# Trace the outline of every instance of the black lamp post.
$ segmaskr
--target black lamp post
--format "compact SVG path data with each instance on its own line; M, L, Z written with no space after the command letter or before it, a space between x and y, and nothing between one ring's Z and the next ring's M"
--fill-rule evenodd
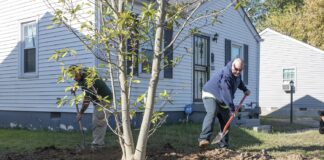
M293 122L293 100L294 86L294 81L292 80L289 82L290 86L290 93L291 97L290 106L290 124L294 123Z

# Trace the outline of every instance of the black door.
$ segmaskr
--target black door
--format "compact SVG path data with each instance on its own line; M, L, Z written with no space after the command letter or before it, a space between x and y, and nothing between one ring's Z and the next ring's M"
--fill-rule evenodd
M209 59L210 55L210 38L206 36L200 35L195 35L193 38L193 66L193 101L196 102L202 101L202 90L203 86L209 79L209 69L210 63Z

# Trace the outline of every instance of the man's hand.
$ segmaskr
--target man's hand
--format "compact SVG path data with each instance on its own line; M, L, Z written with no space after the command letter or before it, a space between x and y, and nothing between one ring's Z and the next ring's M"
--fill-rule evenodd
M72 87L71 90L71 94L73 94L74 95L77 89L76 87Z
M76 118L78 122L79 121L82 119L83 114L79 112L79 114L78 112Z
M248 96L252 93L250 92L252 91L248 90L243 93L247 96Z
M233 114L235 114L236 107L230 107L230 111L231 115ZM236 115L234 115L234 116L235 116Z

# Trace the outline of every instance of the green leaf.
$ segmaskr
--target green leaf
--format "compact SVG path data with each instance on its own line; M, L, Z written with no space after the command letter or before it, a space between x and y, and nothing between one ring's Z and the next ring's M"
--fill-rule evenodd
M136 114L136 110L130 110L130 113L129 111L131 119L133 119L134 118Z
M138 84L142 82L139 80L132 80L132 82Z
M64 82L64 78L60 75L59 77L58 75L57 82L58 83L63 83Z
M145 108L145 106L141 106L137 108L140 110L144 110Z
M139 95L136 100L136 102L140 102L145 98L146 94L146 93Z
M235 5L234 9L237 10L241 7L241 2L239 2Z
M167 91L165 89L164 91L160 93L160 97L168 97L169 95Z
M100 62L99 67L104 68L105 66L105 64L101 63Z
M70 52L71 55L76 55L77 53L77 51L73 49L71 49Z
M69 86L65 88L65 92L71 92L71 90L73 87L74 86Z
M49 58L48 60L51 61L51 60L58 61L59 57L58 58L58 54L54 54L50 57Z
M158 121L159 123L159 121L163 116L164 118L164 112L154 112L152 116L151 122L154 124L156 124Z
M62 98L57 99L57 102L56 103L58 107L61 107L66 104L67 100L67 96L65 96Z
M75 103L75 98L72 98L70 101L69 105L70 105L71 108Z
M46 27L46 29L50 29L54 28L54 25L50 25Z

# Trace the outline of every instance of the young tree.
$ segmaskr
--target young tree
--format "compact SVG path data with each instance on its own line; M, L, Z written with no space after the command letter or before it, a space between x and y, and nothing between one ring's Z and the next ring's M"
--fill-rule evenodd
M276 14L283 14L289 5L291 9L293 9L297 10L303 6L304 0L242 0L242 5L256 27L257 27L258 31L261 31L267 27L265 24L267 20L268 17L273 15Z
M141 2L137 1L117 0L99 0L93 1L59 0L57 4L50 0L45 0L46 4L51 7L54 11L53 23L57 25L63 25L76 35L93 55L104 63L106 73L108 73L113 95L112 107L108 108L103 108L111 112L115 117L116 125L116 129L111 128L118 137L123 153L123 159L134 159L138 160L145 159L148 138L159 124L163 121L163 114L159 112L154 112L156 97L156 91L159 80L159 73L165 68L174 66L181 60L181 56L173 58L173 60L167 59L170 48L179 46L183 40L194 34L198 33L200 28L217 23L217 16L221 15L223 11L232 6L234 2L230 1L228 5L220 10L206 10L202 12L197 12L202 5L206 3L217 3L215 2L206 0L172 1L162 0ZM138 61L142 63L152 63L152 66L148 65L147 69L151 74L148 88L146 93L138 96L136 100L131 100L131 95L132 83L139 83L139 80L135 80L134 76L137 72L137 67L136 65ZM144 110L139 135L135 144L131 127L131 118L136 111L141 108ZM149 42L152 46L153 52L152 57L152 61L142 53L138 56L138 45ZM54 55L50 58L59 61L64 57L68 55L74 55L77 53L70 49L56 50ZM72 74L63 65L62 70L62 76L58 79L62 82ZM87 78L90 87L92 79L96 77L96 68L92 67ZM69 25L76 22L81 23L80 28L74 28ZM85 19L84 17L94 17L95 14L97 18L97 22ZM159 95L168 100L168 92L165 91ZM116 99L117 90L119 90L120 99ZM83 98L82 95L76 97L78 102ZM170 37L165 38L166 33L172 33ZM119 83L115 84L114 81L118 76ZM65 98L59 102L61 104L68 100ZM205 22L200 25L195 25L196 22ZM188 27L189 33L182 32ZM97 97L103 101L108 101L102 97ZM138 108L138 102L144 105ZM74 85L65 90L78 86ZM180 39L180 35L185 35ZM70 100L73 104L74 99ZM141 10L136 12L136 9ZM235 6L238 8L239 4Z

